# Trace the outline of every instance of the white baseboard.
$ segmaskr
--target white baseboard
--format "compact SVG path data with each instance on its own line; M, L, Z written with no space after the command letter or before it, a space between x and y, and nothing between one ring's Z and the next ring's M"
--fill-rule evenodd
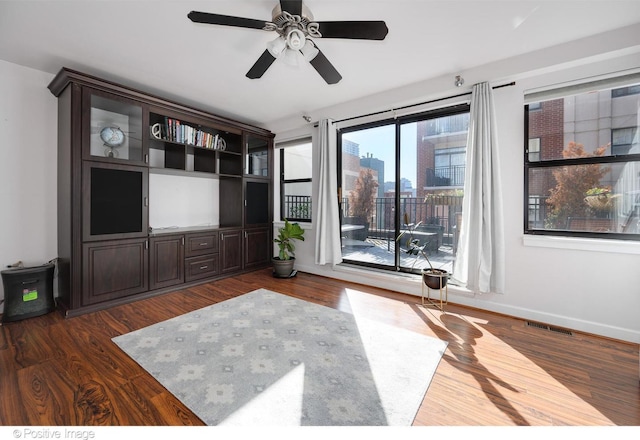
M450 285L448 291L449 302L461 305L501 314L525 320L530 320L567 329L633 343L640 343L640 332L630 329L617 327L595 322L582 320L572 317L564 316L544 311L518 307L494 301L498 294L485 294L479 295L454 285ZM304 265L296 263L297 270L318 275L417 296L421 296L422 288L420 279L403 274L390 273L344 265L339 265L334 268L328 266Z

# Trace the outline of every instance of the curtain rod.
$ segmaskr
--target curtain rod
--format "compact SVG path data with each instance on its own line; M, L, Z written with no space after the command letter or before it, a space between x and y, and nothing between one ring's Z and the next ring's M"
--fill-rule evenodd
M451 96L435 99L415 104L407 105L402 107L389 109L389 110L380 111L358 116L342 119L333 122L338 123L360 118L378 115L392 111L401 110L422 105L429 104L437 102L455 98L473 94L471 91ZM514 81L509 83L492 87L492 89L496 89L504 87L512 86L516 84ZM314 126L318 127L318 124L314 124Z

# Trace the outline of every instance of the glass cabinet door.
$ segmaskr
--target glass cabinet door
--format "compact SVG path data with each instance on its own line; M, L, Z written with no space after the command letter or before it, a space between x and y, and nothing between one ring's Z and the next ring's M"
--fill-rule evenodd
M85 161L82 168L83 202L83 222L82 227L83 241L111 240L127 238L146 237L148 233L148 196L149 192L148 175L148 168L144 167L91 161Z
M255 176L269 177L269 140L265 138L249 134L246 143L247 149L245 169L245 174Z
M85 158L120 162L137 163L145 163L147 158L143 148L143 109L140 103L87 89L83 99L88 100L89 118L85 126L89 126L88 139L85 135L84 149Z
M245 226L269 225L271 216L271 207L270 186L269 182L261 179L250 180L245 182Z

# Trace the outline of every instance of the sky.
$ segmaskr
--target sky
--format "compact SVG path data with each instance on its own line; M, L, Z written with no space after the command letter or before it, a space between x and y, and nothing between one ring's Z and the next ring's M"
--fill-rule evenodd
M383 161L385 165L385 181L394 181L395 167L395 125L392 124L343 134L343 138L347 139L359 144L359 149L360 157L370 155ZM411 181L412 187L415 188L416 184L416 131L417 123L408 123L401 126L401 176Z

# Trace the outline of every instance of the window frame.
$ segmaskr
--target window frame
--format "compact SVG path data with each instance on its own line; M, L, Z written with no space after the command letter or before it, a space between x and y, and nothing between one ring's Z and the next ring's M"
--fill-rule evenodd
M530 176L531 170L557 167L595 164L599 165L632 163L640 161L640 153L634 154L614 154L613 132L619 128L611 128L610 139L611 155L574 158L541 159L542 144L537 152L538 160L530 160L530 141L537 138L529 138L529 130L530 112L538 112L542 109L540 105L533 105L547 100L571 97L577 93L567 90L566 94L556 94L552 97L534 102L525 102L524 109L524 155L523 159L524 167L523 227L525 235L571 237L577 237L599 239L636 241L640 240L640 233L609 232L577 231L558 229L549 229L530 227L530 223L537 219L530 219L529 214L533 211L530 202L532 196L529 192ZM602 87L593 90L605 90L610 87L612 99L622 96L627 96L627 94L617 95L613 93L613 89L629 89L634 85L632 83L627 86L617 84L606 87ZM626 129L635 127L622 127ZM640 126L635 128L640 131Z
M343 205L345 198L342 192L345 182L342 181L343 161L343 136L353 132L387 126L394 127L395 135L394 147L395 151L395 172L394 179L395 183L394 210L394 238L399 235L402 222L402 212L400 208L403 204L401 185L402 177L400 173L402 148L401 141L402 125L471 113L471 106L469 102L458 102L449 105L399 117L388 118L347 126L337 130L337 158L336 169L338 180L340 222L343 227L343 216L345 209ZM394 251L394 263L382 264L378 262L372 262L343 258L344 263L368 269L374 269L394 273L402 273L419 275L422 269L402 266L400 259L400 251ZM425 186L425 190L433 190L438 188ZM466 141L464 146L454 148L464 148L466 158ZM465 131L468 137L468 127Z
M309 144L311 145L311 154L310 158L313 166L313 148L312 139L306 137L286 142L275 147L280 150L279 164L280 166L280 217L281 221L285 219L292 221L303 223L312 223L312 211L313 207L311 194L309 197L311 208L308 217L286 217L286 204L285 187L287 184L304 183L309 183L312 187L312 176L308 178L294 179L285 179L285 150L288 148ZM311 174L314 172L311 169Z

